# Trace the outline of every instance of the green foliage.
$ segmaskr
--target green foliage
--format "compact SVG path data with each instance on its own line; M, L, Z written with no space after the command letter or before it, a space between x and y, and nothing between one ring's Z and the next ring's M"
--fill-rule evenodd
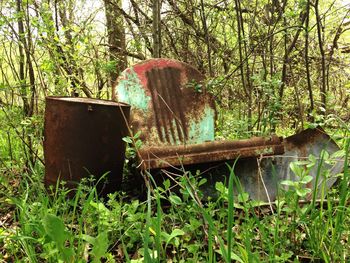
M126 156L127 159L135 159L137 156L137 151L141 148L142 144L142 142L140 139L141 132L140 131L131 137L132 136L129 136L122 138L123 141L127 143Z
M93 247L91 251L91 255L93 256L93 262L100 262L101 259L105 257L108 251L109 243L108 237L108 233L105 231L101 232L100 232L97 237L92 237L88 235L82 235L82 239L86 241L92 245Z
M203 9L194 1L171 1L162 7L162 34L163 57L175 58L189 63L208 76L210 62L213 75L203 83L189 82L188 87L202 94L207 89L216 99L218 112L216 135L218 139L232 139L271 134L290 135L297 129L320 125L336 131L336 136L343 150L333 155L323 152L319 162L312 155L306 160L292 163L290 168L297 180L284 181L275 202L270 205L252 201L241 186L231 166L227 171L228 185L218 181L215 186L217 199L209 198L200 190L206 179L182 170L177 178L167 179L160 185L148 185L146 201L132 200L124 192L116 192L103 199L98 198L93 177L82 180L73 193L61 182L47 190L43 184L43 129L44 97L48 95L77 95L107 98L111 97L111 83L117 76L116 68L122 61L111 56L106 27L98 20L105 15L102 1L93 1L96 5L86 9L87 1L19 1L22 5L18 11L16 1L3 0L0 6L0 236L0 262L164 262L300 262L304 261L345 262L350 260L348 239L350 228L348 155L349 157L349 68L347 6L341 1L324 1L318 5L322 22L322 37L318 39L314 3L311 3L309 25L300 22L309 1L287 1L284 7L277 1L273 7L269 1L205 1ZM151 55L151 16L150 1L133 1L130 9L120 13L124 20L127 59L129 65ZM330 174L325 164L332 162L334 158L344 158L344 173L339 175L340 182L328 195L309 187ZM124 171L125 176L135 176L135 158L142 143L139 132L123 139L128 144L126 155L129 162ZM321 53L318 46L324 46L326 53L326 105L321 105ZM242 35L239 41L237 29L239 14L242 19ZM317 166L316 182L311 182L309 171ZM312 110L308 79L311 84L314 106ZM22 20L25 32L18 33L18 23ZM203 18L208 26L208 32L203 32ZM309 53L307 62L305 56L306 47ZM305 72L308 64L311 76ZM306 32L310 38L306 45ZM283 68L287 71L283 80Z
M120 193L110 194L106 200L97 199L96 190L89 180L85 180L77 189L74 197L68 198L69 191L61 185L52 196L48 196L41 181L42 175L40 170L31 172L22 178L14 197L10 188L17 187L10 184L6 178L1 180L2 212L7 211L14 214L13 225L4 225L0 233L0 239L2 258L9 260L29 258L33 261L62 262L82 262L88 260L99 263L100 260L137 262L142 261L162 262L165 258L180 262L213 262L220 261L252 262L271 261L276 262L297 261L304 257L331 262L349 258L349 248L344 241L350 225L349 209L341 209L348 199L348 193L342 189L349 183L348 170L345 170L340 190L335 189L320 204L313 202L301 204L297 201L305 197L303 190L309 179L308 170L317 163L312 155L307 161L292 163L290 168L300 180L283 182L290 188L281 190L272 212L265 204L250 201L249 196L242 188L231 167L228 168L229 179L228 186L222 183L216 184L218 198L205 200L199 186L207 181L197 175L186 172L177 180L178 191L174 191L169 179L164 181L162 185L149 190L146 202L129 201ZM347 156L348 152L346 147L343 153L339 152L335 156ZM324 162L330 161L333 157L324 155ZM165 201L169 204L162 206Z
M74 251L72 247L72 243L70 242L69 247L66 246L66 241L72 241L72 234L65 230L65 226L61 218L51 214L47 214L43 220L43 224L46 234L50 240L54 243L53 247L57 249L57 252L59 261L68 262L72 260L74 256ZM50 247L49 244L47 244L47 247Z
M286 180L281 182L282 185L285 185L291 187L299 197L304 198L311 192L311 188L306 188L305 186L313 180L313 177L309 174L312 167L315 166L316 162L316 158L312 155L309 157L309 161L299 161L290 163L290 168L293 173L297 176L297 180L296 181L292 180Z

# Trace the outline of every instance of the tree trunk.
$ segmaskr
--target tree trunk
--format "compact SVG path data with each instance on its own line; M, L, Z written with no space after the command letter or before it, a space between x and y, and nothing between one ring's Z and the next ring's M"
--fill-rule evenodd
M16 2L18 17L18 27L19 43L18 41L19 49L19 79L21 87L21 95L23 102L24 117L31 117L33 116L36 103L35 75L31 58L31 37L29 25L29 17L28 13L25 13L22 0L17 0ZM26 167L29 168L29 162L33 167L35 164L35 159L33 153L33 142L32 137L24 132L24 144L23 146L25 150L28 146L29 153L25 152L27 160L26 161ZM29 78L29 86L27 83L26 70L28 70ZM27 87L30 86L30 92L28 95ZM25 29L24 22L26 21L26 27Z
M252 131L252 93L250 77L250 72L248 58L247 47L246 43L243 23L242 10L240 0L235 0L235 5L237 20L238 43L239 50L240 66L242 84L247 98L247 127L248 131Z
M300 34L303 29L302 25L304 24L306 17L306 12L302 11L300 15L300 24L298 29L297 30L291 43L285 51L283 61L282 73L281 82L282 82L279 91L279 96L278 98L280 103L282 104L284 92L284 90L287 79L288 74L287 73L287 68L289 64L289 56L294 49L299 38Z
M152 23L152 27L153 47L153 54L152 54L154 58L160 58L161 56L161 46L162 48L161 41L161 26L160 7L160 0L151 0L153 1L152 6L153 19Z
M309 95L310 105L309 112L310 119L313 123L314 120L314 118L312 115L314 108L314 104L312 87L311 82L309 57L308 53L309 49L309 27L310 7L310 0L307 0L306 7L306 23L305 28L306 26L305 37L305 63L306 69L307 87Z
M205 13L204 4L203 0L201 0L201 15L203 27L205 35L206 42L207 48L207 53L208 65L209 73L210 77L213 77L214 75L212 67L211 56L211 52L209 35L207 25L206 17Z
M110 62L116 64L116 70L109 73L110 80L110 84L112 87L112 99L115 100L115 82L118 76L127 66L127 62L125 54L125 33L123 25L123 20L122 15L119 11L121 4L121 0L104 0L105 8L105 13L107 25L107 31L109 51Z
M315 11L317 30L319 48L321 56L321 84L320 89L321 107L325 110L321 111L321 114L325 114L326 106L326 73L325 54L323 45L322 32L322 27L321 18L319 14L319 2L320 1L316 0L314 5Z
M26 79L25 74L25 64L26 66L25 59L25 51L24 53L25 41L26 41L25 36L24 28L23 15L22 2L21 0L17 0L16 3L17 4L18 22L17 20L18 27L19 43L18 41L19 55L19 78L21 89L21 97L23 102L23 106L24 116L31 116L32 112L28 100L28 96Z

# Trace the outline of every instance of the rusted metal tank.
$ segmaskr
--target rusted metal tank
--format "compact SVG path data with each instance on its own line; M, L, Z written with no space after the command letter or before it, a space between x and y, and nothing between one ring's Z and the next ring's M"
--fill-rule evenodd
M120 187L125 156L125 144L122 138L128 135L128 122L130 111L130 106L124 103L119 103L111 101L85 98L57 97L46 97L44 140L45 172L45 185L55 184L59 180L64 180L69 188L73 189L81 179L93 175L97 181L104 175L98 187L100 193L105 194L114 191Z

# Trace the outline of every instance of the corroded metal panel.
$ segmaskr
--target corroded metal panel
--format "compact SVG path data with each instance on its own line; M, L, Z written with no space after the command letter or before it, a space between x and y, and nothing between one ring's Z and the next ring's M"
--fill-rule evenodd
M306 160L311 154L315 156L316 162L314 167L310 170L310 174L314 179L304 187L314 190L318 169L322 172L317 185L317 196L319 196L323 187L324 194L335 183L338 174L343 171L344 162L342 159L332 160L332 162L321 161L321 153L323 150L327 152L331 155L339 150L337 144L321 129L308 129L292 136L285 138L281 144L273 137L269 140L263 142L262 138L253 138L249 140L231 141L224 141L229 144L225 147L210 143L211 146L204 144L182 150L169 149L167 153L163 153L163 161L159 158L155 158L154 153L158 149L151 149L147 152L141 152L144 157L144 166L150 169L152 174L163 174L166 178L167 170L173 173L179 173L178 168L182 168L186 171L190 171L194 174L200 171L202 177L205 177L209 181L201 187L205 195L215 197L217 194L215 187L216 182L228 182L229 171L227 165L234 165L236 157L238 160L234 168L235 174L238 178L244 191L248 193L250 198L254 200L267 201L272 201L276 200L279 189L286 188L279 183L284 180L296 181L301 180L290 170L290 163L295 161ZM324 171L329 171L328 175L324 176ZM305 198L310 200L312 193ZM233 191L238 194L238 188ZM177 159L174 152L178 152ZM265 156L258 152L262 151ZM223 150L222 154L219 150ZM158 157L162 154L158 153Z
M55 184L59 179L66 181L69 188L74 188L81 179L90 175L94 175L97 181L106 173L107 184L100 188L104 194L116 190L121 183L123 167L125 155L125 144L121 139L128 135L127 126L127 121L129 116L130 106L123 103L118 103L110 101L82 98L58 97L47 97L45 115L44 144L45 166L45 181L46 185Z
M315 179L307 185L308 188L313 189L315 185L318 169L321 173L318 183L318 187L321 188L324 181L325 182L326 190L334 184L337 178L336 176L343 171L344 165L344 159L330 160L322 160L322 152L325 151L330 155L340 150L338 146L322 128L319 127L314 129L308 129L287 138L284 141L285 152L283 156L279 161L280 174L283 175L283 180L299 180L289 168L290 163L294 161L303 160L307 159L311 155L315 156L317 161L314 167L310 170L310 175ZM325 177L323 174L324 171L330 171L329 176Z
M142 147L139 152L141 159L140 168L155 171L185 166L190 169L195 169L203 167L212 171L219 167L226 167L226 162L231 162L239 158L236 169L236 173L245 189L250 195L252 199L265 200L275 200L280 180L298 180L290 170L290 163L297 160L307 158L311 153L320 159L320 151L325 150L331 154L339 149L335 142L321 129L309 129L283 140L275 136L267 138L252 138L247 140L227 141L214 141L214 129L216 113L213 97L207 93L202 83L204 78L198 71L189 65L175 60L167 59L152 59L135 65L124 71L119 78L116 88L118 100L130 104L132 108L131 124L134 132L141 132ZM331 169L331 177L322 179L318 182L329 188L335 181L334 175L342 171L342 162L338 161L333 167L325 166L324 169ZM307 187L313 188L315 182L319 161L310 173L314 179Z
M314 167L310 171L310 175L314 178L306 187L312 190L315 188L316 179L319 168L321 172L317 185L318 192L317 196L319 196L323 187L324 193L334 184L337 179L337 175L343 171L344 161L340 159L329 162L321 161L322 157L321 155L322 151L326 151L331 155L339 150L337 144L320 128L315 129L308 129L292 136L288 137L283 140L284 153L261 158L252 158L240 159L237 163L235 169L235 173L239 179L244 189L249 195L251 199L265 201L274 201L277 197L279 187L286 187L280 185L280 181L287 180L296 181L301 180L290 170L290 163L301 160L304 161L311 155L315 156L316 162ZM330 171L327 177L324 176L324 171ZM305 198L311 198L312 193ZM214 187L208 185L209 188Z
M131 123L132 129L136 132L141 131L141 137L144 147L157 146L184 145L196 144L214 140L214 127L216 115L215 103L213 97L204 89L203 84L204 76L193 67L185 63L170 59L152 59L137 64L132 67L125 70L118 79L116 90L118 101L125 102L131 105Z
M210 162L233 160L237 158L242 158L264 156L277 154L281 154L285 151L282 142L282 138L275 136L270 137L257 137L245 140L208 142L200 144L165 147L145 147L140 150L140 154L143 160L142 167L144 169L152 169L204 163L212 163Z

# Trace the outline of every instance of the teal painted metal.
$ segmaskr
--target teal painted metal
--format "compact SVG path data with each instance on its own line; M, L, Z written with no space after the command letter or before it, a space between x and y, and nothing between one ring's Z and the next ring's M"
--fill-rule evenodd
M151 98L147 96L140 80L135 72L131 69L123 72L116 89L118 96L119 101L130 104L134 108L142 110L146 112L148 111Z
M137 152L140 159L139 168L145 170L157 171L180 167L204 171L210 175L207 179L214 178L209 184L213 186L218 178L212 177L214 171L221 175L220 167L227 169L227 162L233 163L239 158L234 170L246 192L248 192L251 198L261 200L274 200L277 195L278 183L282 180L289 178L293 181L298 180L290 171L289 164L301 158L306 158L310 154L317 155L324 149L330 150L331 153L340 149L321 129L313 130L307 130L284 140L276 136L251 138L247 140L227 141L214 141L214 136L216 113L214 98L202 87L199 93L198 86L203 87L204 76L188 64L169 59L152 59L138 64L126 70L119 79L116 90L119 101L131 104L131 125L134 132L141 132L142 148ZM328 188L335 182L335 178L330 178L321 183ZM339 173L342 168L342 163L338 161L332 175ZM318 169L314 169L309 173L315 178L314 172ZM314 189L315 185L310 183L307 187Z
M212 108L208 107L206 107L203 114L201 115L199 120L191 119L191 121L189 124L189 141L187 141L191 144L197 144L205 142L214 141L215 133L214 124L215 126L215 112Z
M143 147L160 146L170 146L197 144L210 141L214 141L214 130L216 115L216 111L214 99L203 87L199 93L192 84L197 83L201 85L204 79L203 75L191 66L185 63L169 59L151 59L135 65L125 70L119 78L116 86L116 90L118 101L131 104L131 125L134 132L141 132L140 138L143 142Z

